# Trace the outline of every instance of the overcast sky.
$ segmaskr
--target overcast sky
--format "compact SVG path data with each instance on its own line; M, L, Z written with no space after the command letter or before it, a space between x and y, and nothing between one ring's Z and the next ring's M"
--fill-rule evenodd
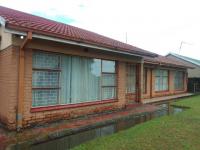
M126 42L126 32L127 34L127 43L165 56L167 53L172 52L195 58L200 59L200 1L196 0L123 0L0 0L0 5L8 7L44 17L69 24L95 32L121 41ZM182 40L184 42L180 51L179 48Z

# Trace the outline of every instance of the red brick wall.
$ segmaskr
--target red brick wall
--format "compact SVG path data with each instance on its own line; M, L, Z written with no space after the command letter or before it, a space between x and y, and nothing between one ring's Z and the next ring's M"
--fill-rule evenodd
M125 106L128 102L130 100L134 99L134 95L129 96L131 97L126 97L126 63L137 63L140 61L137 59L129 58L117 55L107 54L93 50L86 50L83 48L75 46L67 46L63 44L51 42L36 40L32 40L25 52L25 84L23 112L23 127L27 127L38 123L49 122L58 119L69 118L73 118L82 115L101 112L107 110L111 110L121 108ZM118 73L117 82L118 86L117 90L118 94L118 101L111 103L102 104L83 107L71 108L39 112L31 112L32 100L32 50L36 49L67 54L77 55L91 57L96 57L106 59L116 60L118 63ZM2 122L6 124L9 129L15 129L16 125L16 115L17 101L18 89L17 91L18 83L18 48L13 46L12 46L0 52L0 101L0 118ZM170 91L165 93L155 93L154 90L150 94L150 82L152 79L152 90L154 86L154 78L151 79L151 69L148 69L147 76L147 83L148 81L147 89L147 93L143 95L144 99L150 97L150 95L155 96L160 96L167 95L179 92L184 92L186 89L184 91L180 91L174 92L171 87L173 85L170 81ZM170 73L170 78L173 79L173 73ZM14 41L17 46L19 46L18 42ZM186 86L186 80L185 83Z
M123 59L127 59L122 57L121 56L122 60L121 61L119 56L108 55L100 53L98 55L93 52L86 52L80 48L77 48L71 49L72 47L59 48L59 47L56 48L52 46L53 47L45 46L40 46L44 50L45 50L67 54L71 54L76 55L78 54L82 56L92 57L96 57L100 58L117 60L118 67L117 71L118 73L117 82L118 86L117 90L118 96L118 101L111 103L102 104L98 105L94 105L82 107L72 108L68 108L59 110L55 110L39 112L31 112L32 100L32 51L34 51L32 48L36 48L38 49L37 45L30 45L31 49L27 49L25 53L25 99L24 103L23 122L23 127L27 127L32 125L33 124L38 123L49 122L58 119L69 118L73 118L82 115L94 113L98 113L107 110L119 109L124 107L126 103L125 94L126 74L125 75L126 68L126 64Z
M15 48L11 46L1 51L0 52L0 118L1 122L7 126L7 128L12 129L16 128L15 127L16 119L16 112L17 100L17 96L18 72L18 50Z
M147 93L143 94L143 99L152 98L150 97L154 98L152 97L158 97L170 95L183 93L187 92L187 77L185 72L184 77L184 89L182 90L175 90L174 87L174 74L175 70L173 69L165 68L169 70L169 90L165 91L161 91L157 92L155 90L155 69L151 69L149 68L147 72ZM152 76L151 74L152 72Z

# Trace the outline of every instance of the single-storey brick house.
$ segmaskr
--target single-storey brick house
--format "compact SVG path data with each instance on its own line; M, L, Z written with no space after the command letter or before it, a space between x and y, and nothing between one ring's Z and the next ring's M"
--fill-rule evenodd
M89 31L29 14L3 7L0 7L0 38L1 36L0 48L0 120L8 129L13 130L23 128L40 123L53 121L59 119L68 119L83 115L101 112L107 110L111 110L123 108L129 104L136 103L142 103L145 99L149 99L154 97L177 94L186 92L187 88L187 71L188 66L184 64L133 46L112 39Z

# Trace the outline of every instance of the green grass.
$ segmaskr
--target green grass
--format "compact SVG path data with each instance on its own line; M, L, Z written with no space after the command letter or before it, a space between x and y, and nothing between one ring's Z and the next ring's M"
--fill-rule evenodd
M98 138L92 141L86 142L86 143L74 148L74 150L175 150L173 149L180 150L200 150L200 96L193 96L174 103L176 105L190 107L190 109L175 115L166 116L154 119L150 121L140 124L128 129L109 136Z

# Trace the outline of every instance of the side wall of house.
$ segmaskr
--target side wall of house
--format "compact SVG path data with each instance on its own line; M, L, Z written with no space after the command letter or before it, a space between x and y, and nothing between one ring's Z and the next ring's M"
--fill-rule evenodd
M77 46L72 46L64 44L47 41L35 40L34 38L28 46L25 51L25 85L24 90L23 115L23 127L27 127L33 125L37 123L41 123L48 122L59 119L65 119L74 118L82 115L94 113L99 113L106 110L110 110L123 108L127 104L128 100L126 96L126 63L138 63L141 61L137 58L130 58L123 56L116 55L108 53L104 53L95 50L82 48ZM117 73L117 100L107 103L101 103L97 105L88 105L83 107L82 108L80 104L79 107L71 107L60 109L59 107L51 110L43 110L39 109L35 110L32 109L32 55L34 50L39 50L58 53L65 54L105 59L116 60L118 66ZM1 98L0 99L0 117L3 123L7 124L9 129L15 129L16 125L16 110L17 106L18 86L18 50L20 43L23 41L19 39L13 39L13 44L16 46L11 46L0 52L0 91ZM169 90L165 93L160 93L150 92L154 87L154 79L153 77L154 73L151 68L147 68L147 92L142 96L145 98L167 95L184 92L185 91L173 91L172 82L170 82ZM173 73L171 70L169 77L171 80L173 77ZM186 85L186 79L185 82Z
M126 57L111 54L107 54L89 49L85 50L85 49L80 47L61 44L48 41L32 40L25 51L25 92L24 90L25 96L24 100L23 119L23 127L27 127L37 123L50 122L54 120L61 119L66 118L64 119L74 118L82 115L94 113L99 113L103 111L124 108L127 102L125 97L126 83L126 62L130 62L134 63L139 61L138 58L134 60L133 58L129 59ZM112 60L116 60L118 68L117 69L117 97L116 101L111 102L107 103L103 103L96 105L88 105L81 108L81 104L77 107L70 107L61 109L54 107L56 108L52 110L48 110L44 111L39 109L35 110L32 109L32 54L34 50L41 50L51 52L55 52L65 54L83 56L97 58L107 59ZM18 44L17 40L15 44Z
M18 50L11 46L10 46L0 51L0 121L4 124L5 124L7 128L12 129L14 129L16 125L16 112L17 98L18 70Z

